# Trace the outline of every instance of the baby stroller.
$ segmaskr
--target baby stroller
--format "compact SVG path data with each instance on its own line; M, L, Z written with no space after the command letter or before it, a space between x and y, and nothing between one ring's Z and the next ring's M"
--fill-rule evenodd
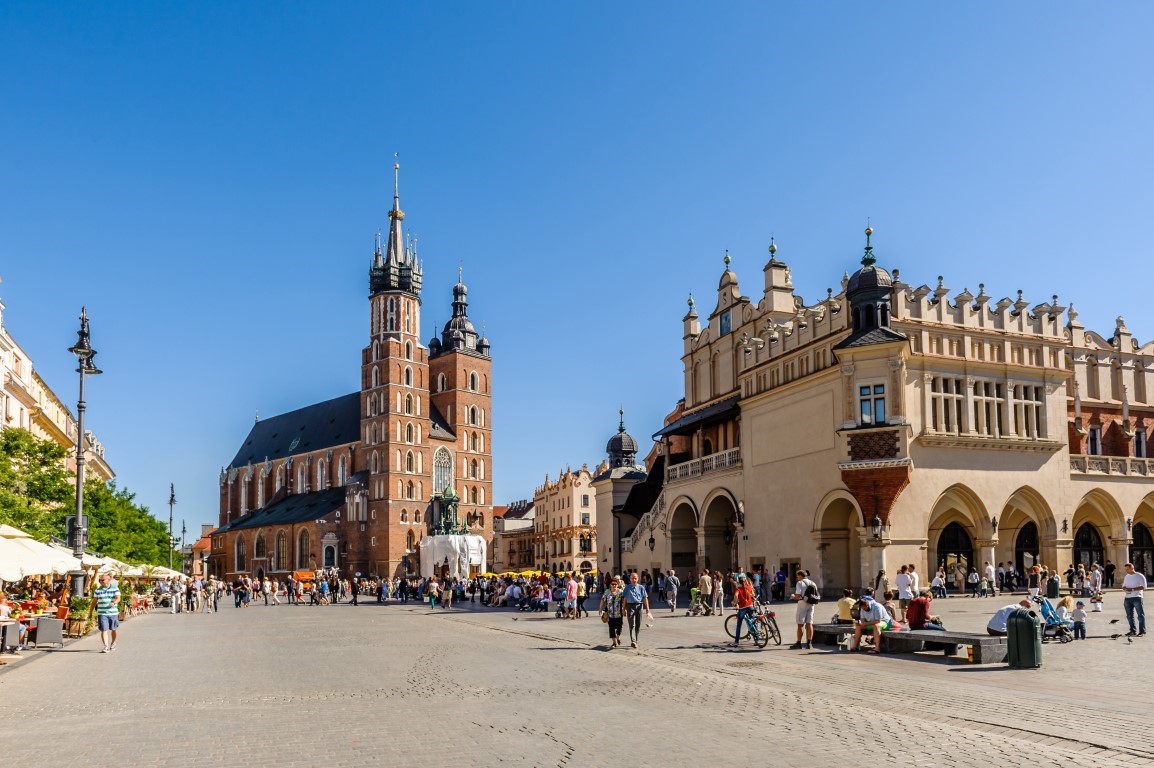
M699 591L695 586L690 588L691 603L686 613L687 616L711 615L712 611L704 602Z
M557 603L557 607L555 611L555 618L564 618L566 614L564 605L567 597L567 591L565 587L561 586L553 589L552 594L553 601Z
M1043 630L1043 642L1051 640L1057 640L1061 643L1067 643L1073 641L1073 632L1070 623L1061 619L1053 606L1047 598L1040 596L1032 598L1038 605L1045 624Z

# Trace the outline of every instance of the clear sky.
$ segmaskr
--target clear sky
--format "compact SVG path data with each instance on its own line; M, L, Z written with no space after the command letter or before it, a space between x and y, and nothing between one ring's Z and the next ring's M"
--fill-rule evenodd
M823 296L859 261L868 216L881 266L901 268L903 280L987 293L1076 303L1082 323L1109 336L1120 313L1141 342L1154 335L1151 307L1154 9L1149 3L508 3L4 3L0 6L0 287L8 327L66 403L76 401L71 346L81 305L88 305L102 375L89 390L89 426L102 438L119 479L163 518L171 480L190 529L217 519L219 468L230 461L254 420L354 391L367 330L367 271L375 230L387 226L393 152L400 152L402 203L426 264L423 337L446 320L459 262L470 290L470 317L486 324L494 358L494 484L498 502L527 497L549 472L600 460L621 406L643 449L681 394L681 319L690 290L709 312L727 247L744 292L757 301L771 233L807 302Z

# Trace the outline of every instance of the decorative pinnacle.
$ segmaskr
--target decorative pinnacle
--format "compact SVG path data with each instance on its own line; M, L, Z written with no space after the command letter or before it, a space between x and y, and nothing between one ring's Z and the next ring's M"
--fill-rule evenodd
M687 302L690 311L694 311L695 307L695 303L693 297L692 292L690 292Z
M873 229L867 223L867 227L864 232L867 239L862 260L861 262L863 266L871 266L876 262L876 258L873 254L873 251L870 239L873 233Z
M399 153L394 153L395 162L393 168L394 172L394 202L393 207L389 214L390 219L404 220L404 214L399 205L399 162L396 162Z
M622 433L626 431L624 426L623 419L623 409L619 409L619 432Z
M728 270L731 260L728 249L725 250L725 255L723 260L726 268Z
M768 248L770 254L772 259L777 250L777 246L776 246L774 241L775 237L771 235L771 242Z

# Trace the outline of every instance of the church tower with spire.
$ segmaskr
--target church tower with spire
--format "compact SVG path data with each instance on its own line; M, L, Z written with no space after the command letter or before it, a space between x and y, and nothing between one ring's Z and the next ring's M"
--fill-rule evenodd
M349 523L368 534L349 539L365 552L351 552L350 560L367 561L372 572L393 574L413 567L404 561L424 533L423 526L407 537L411 524L424 521L432 483L432 464L428 352L421 342L420 309L423 270L412 245L404 240L402 227L405 216L399 201L399 165L394 163L394 194L388 235L384 245L377 235L369 273L370 340L362 352L361 421L363 447L353 465L367 480L367 504L351 509Z

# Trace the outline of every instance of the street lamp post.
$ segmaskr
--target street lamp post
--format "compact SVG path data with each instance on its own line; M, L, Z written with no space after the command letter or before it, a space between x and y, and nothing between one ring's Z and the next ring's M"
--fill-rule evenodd
M183 558L183 549L186 544L186 538L187 532L186 525L186 521L182 520L180 549ZM190 574L191 572L191 565L190 567Z
M170 482L170 496L168 503L170 510L170 516L168 528L168 533L170 545L168 568L171 572L173 564L173 548L174 544L173 531L173 508L176 503L174 488L174 484Z
M83 513L83 499L85 476L85 439L84 418L86 407L84 396L85 375L96 375L102 373L92 362L97 352L91 348L88 318L85 310L82 306L81 323L76 344L68 350L77 356L79 379L79 397L77 407L76 516L72 529L72 539L73 555L81 562L87 534L86 518ZM84 596L85 576L83 568L79 567L76 571L70 572L71 586L73 596Z

